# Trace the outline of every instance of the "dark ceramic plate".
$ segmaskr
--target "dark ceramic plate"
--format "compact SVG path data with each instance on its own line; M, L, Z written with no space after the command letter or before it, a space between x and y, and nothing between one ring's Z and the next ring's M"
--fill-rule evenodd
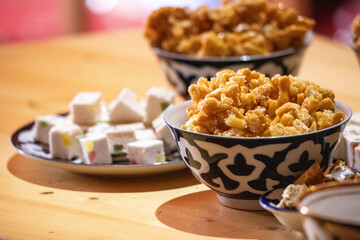
M34 134L33 130L34 122L31 122L15 131L11 137L11 141L13 145L19 153L29 158L41 161L42 163L60 168L73 172L92 175L122 175L126 176L137 175L148 175L174 171L185 168L185 165L177 152L166 156L167 161L163 163L147 164L141 164L131 165L128 161L124 161L112 164L103 164L91 165L83 164L80 159L76 159L69 161L50 157L48 145L42 144L34 140Z

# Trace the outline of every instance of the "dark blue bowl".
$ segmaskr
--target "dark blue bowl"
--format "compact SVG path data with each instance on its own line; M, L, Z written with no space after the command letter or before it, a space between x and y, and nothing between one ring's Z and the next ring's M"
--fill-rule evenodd
M209 79L214 76L219 71L224 69L237 70L241 68L248 68L259 72L271 77L276 74L285 75L297 75L302 60L303 54L312 41L313 37L313 33L309 32L306 36L303 47L300 49L294 49L292 48L271 53L267 55L258 55L223 57L215 57L197 58L193 56L178 54L170 52L154 47L153 49L157 56L160 66L164 72L168 80L178 93L188 98L187 88L193 83L196 83L200 77L205 77Z
M163 117L171 130L177 143L180 154L186 165L199 180L217 193L218 199L224 205L234 208L253 210L261 208L257 200L262 194L273 189L284 188L291 183L305 171L315 162L319 163L323 169L327 168L334 149L338 141L339 136L352 114L351 109L345 104L335 100L335 111L342 110L346 116L344 121L329 128L309 133L289 136L271 137L227 137L191 132L180 128L187 121L186 111L193 101L187 101L168 108Z

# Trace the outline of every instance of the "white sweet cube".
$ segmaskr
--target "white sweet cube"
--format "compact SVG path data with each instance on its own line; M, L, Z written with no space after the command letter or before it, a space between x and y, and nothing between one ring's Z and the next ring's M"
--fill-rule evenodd
M355 147L354 150L354 161L352 167L352 168L357 170L360 171L360 147L359 145Z
M150 124L156 117L170 105L174 103L175 98L176 94L174 91L159 87L152 87L147 91L146 96L146 122Z
M74 98L71 102L69 108L70 106L70 114L72 115L74 123L81 125L92 125L99 121L101 116L101 93L99 92L79 92Z
M104 133L93 132L93 133L86 134L85 136L79 139L81 147L82 153L82 159L85 164L111 164L112 162L111 156L108 148L108 144L106 136Z
M354 113L351 118L350 117L349 124L347 126L354 124L356 125L360 125L360 112L356 112L358 113Z
M360 164L359 160L360 156L356 156L356 152L359 147L360 143L360 135L356 133L359 131L359 126L349 125L344 129L344 130L340 138L337 151L335 157L335 158L339 158L344 160L347 166L354 168L358 165Z
M65 117L60 116L56 115L48 115L44 116L37 116L34 125L34 130L35 140L45 144L49 144L49 135L50 129L54 126L59 124L63 124L67 122L67 118Z
M137 122L133 123L125 124L120 124L116 125L116 129L120 129L135 130L145 129L145 126L143 122Z
M150 128L146 129L135 130L135 137L137 141L142 140L155 140L156 138L156 136L153 129L148 129Z
M167 154L177 149L176 141L175 140L169 128L166 124L163 118L163 113L156 118L152 121L152 125L155 131L157 138L163 140L164 142L165 153Z
M144 121L145 111L143 107L140 103L136 101L136 94L130 90L126 88L124 88L119 95L118 98L109 104L109 118L111 122L140 122Z
M88 132L90 133L93 132L105 133L107 130L111 130L115 128L116 127L106 122L99 122L95 124L95 125L88 128L87 131Z
M79 143L76 137L83 133L82 129L78 126L74 124L66 124L64 125L57 125L51 128L49 135L49 147L51 155L54 158L68 159L69 160L75 157L81 157L81 151Z
M106 131L106 136L108 140L109 151L112 153L117 153L126 152L127 147L128 143L135 141L136 141L135 132L133 129L120 128L115 128L110 130Z
M127 149L128 153L128 158L131 164L143 164L150 163L148 164L159 162L163 162L165 161L164 150L163 142L159 140L142 140L140 141L132 142L128 144Z

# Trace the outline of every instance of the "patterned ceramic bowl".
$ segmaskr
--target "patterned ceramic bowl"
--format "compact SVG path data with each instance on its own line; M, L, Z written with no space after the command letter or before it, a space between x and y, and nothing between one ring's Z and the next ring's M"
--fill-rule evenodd
M221 203L232 208L245 209L261 209L258 200L261 195L268 191L278 188L284 188L291 183L305 171L316 161L324 168L327 167L340 134L351 116L351 110L346 104L336 101L336 110L345 111L346 119L342 122L329 128L305 134L277 137L226 137L197 133L184 130L180 127L187 121L186 110L193 102L187 101L168 108L164 115L164 119L172 131L178 146L180 154L185 163L199 180L212 189L216 191L218 199Z
M265 55L238 56L230 57L214 57L198 58L190 56L173 53L158 48L152 47L157 56L160 66L164 72L168 80L181 96L189 97L187 90L190 85L197 82L198 78L203 77L211 78L219 71L225 69L237 70L241 68L249 68L265 74L271 77L276 74L285 75L297 75L303 55L305 51L312 41L314 33L310 32L306 35L303 48L297 50L293 48L275 52Z

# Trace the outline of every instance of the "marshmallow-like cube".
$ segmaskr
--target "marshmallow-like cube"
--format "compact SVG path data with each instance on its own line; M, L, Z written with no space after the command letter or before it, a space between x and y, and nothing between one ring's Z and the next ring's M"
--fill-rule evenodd
M352 168L356 170L360 171L360 147L359 145L355 147L354 150L354 162L352 164Z
M165 153L168 154L177 149L176 141L175 140L169 128L166 124L163 117L164 114L162 112L159 116L152 121L152 125L155 131L157 138L163 140L164 142Z
M146 96L146 122L149 124L162 112L170 105L174 103L175 98L176 94L174 91L166 89L167 88L157 87L152 87L147 91Z
M67 122L71 123L70 122L66 117L55 115L48 115L44 116L40 116L36 117L34 125L34 132L35 140L45 144L49 144L49 133L51 128L56 125L64 124Z
M83 133L82 129L78 126L74 124L66 124L62 125L58 125L54 126L50 129L49 136L49 145L50 153L53 158L58 158L70 160L75 157L81 157L81 152L80 145L77 139L77 137Z
M111 155L108 148L108 143L105 133L93 132L94 133L89 133L84 136L85 137L79 138L82 152L82 161L86 164L111 164L112 162Z
M79 92L74 98L71 102L69 108L70 106L70 114L72 115L74 123L81 125L93 125L100 120L101 114L101 93L99 92Z
M94 125L88 128L87 131L89 133L94 132L105 133L106 131L111 130L115 128L116 127L106 122L99 122Z
M126 152L127 147L128 143L136 141L135 132L136 131L132 129L120 128L116 128L106 131L106 136L108 140L109 150L112 154L123 153L121 152Z
M156 138L156 137L155 133L153 129L147 128L149 129L145 129L135 130L135 137L137 141L142 140L155 140Z
M142 140L140 141L132 142L127 145L127 155L130 162L130 164L150 164L158 162L164 162L165 160L164 149L163 142L159 140Z
M134 130L138 130L145 129L145 126L143 122L136 122L134 123L124 124L120 124L116 125L116 129L121 129Z
M141 104L136 100L136 93L127 88L124 88L119 95L119 97L109 104L109 118L111 122L142 122L144 119L145 114L145 110Z
M347 166L351 167L352 168L360 170L360 166L359 168L360 162L360 151L360 125L350 124L345 127L345 128L340 138L335 158L339 158L344 160Z

